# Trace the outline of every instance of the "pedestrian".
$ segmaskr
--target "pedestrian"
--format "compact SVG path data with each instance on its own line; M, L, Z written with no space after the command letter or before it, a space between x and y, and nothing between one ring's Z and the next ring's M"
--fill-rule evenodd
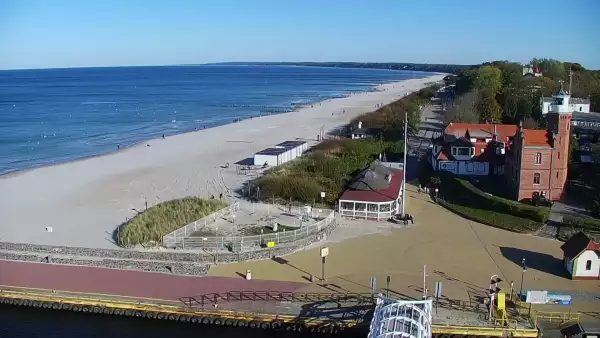
M219 199L222 200L223 196L222 192L221 194L220 192Z

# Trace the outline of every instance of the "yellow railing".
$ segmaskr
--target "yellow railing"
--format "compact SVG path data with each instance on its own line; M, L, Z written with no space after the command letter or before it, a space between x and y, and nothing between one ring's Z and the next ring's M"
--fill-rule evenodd
M499 327L486 327L464 326L454 326L436 325L432 325L432 333L437 334L460 335L483 336L504 337L508 335L515 337L538 337L538 332L534 329L523 329Z
M548 321L550 322L554 321L565 322L573 321L578 322L581 316L581 313L568 311L569 312L560 312L540 311L531 309L529 304L522 302L514 290L511 290L510 296L510 300L514 303L517 310L520 315L527 317L529 317L530 322L533 327L537 327L540 320Z
M36 294L18 291L0 290L0 298L16 299L51 303L68 304L92 307L109 308L134 311L146 311L159 312L169 314L198 316L201 317L215 317L229 319L268 322L276 321L286 323L297 322L298 318L294 316L259 314L245 312L225 310L216 310L212 311L208 310L193 308L187 308L180 306L155 304L151 303L103 299L97 298L79 296L75 297L63 295ZM308 325L319 325L325 323L326 321L314 318L301 321ZM357 324L353 319L346 321L339 321L347 327L351 327Z

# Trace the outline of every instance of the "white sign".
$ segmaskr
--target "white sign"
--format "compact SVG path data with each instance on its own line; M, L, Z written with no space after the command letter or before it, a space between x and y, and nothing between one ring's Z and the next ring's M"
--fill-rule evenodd
M321 198L325 198L325 192L320 192L320 196Z
M327 257L329 253L329 248L327 247L323 247L325 248L321 248L320 254L322 258Z
M46 232L51 232L49 233L53 232L53 228L51 227L47 227L45 228Z
M547 291L527 291L526 299L526 303L535 304L545 304L547 303L548 293Z

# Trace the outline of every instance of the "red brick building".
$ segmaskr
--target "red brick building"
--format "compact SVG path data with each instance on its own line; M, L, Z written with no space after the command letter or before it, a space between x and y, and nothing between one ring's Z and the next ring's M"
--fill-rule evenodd
M476 176L490 175L503 176L515 199L519 200L532 197L538 194L543 195L552 200L560 200L564 197L570 148L570 132L572 113L569 108L569 96L562 89L553 96L554 100L550 106L546 119L547 130L539 130L525 129L521 126L508 125L451 123L445 128L442 136L434 140L430 161L434 170L449 171L459 175Z

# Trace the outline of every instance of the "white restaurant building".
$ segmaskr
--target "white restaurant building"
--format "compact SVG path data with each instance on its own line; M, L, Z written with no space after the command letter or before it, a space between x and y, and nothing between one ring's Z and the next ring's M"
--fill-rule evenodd
M395 215L400 212L402 188L403 182L403 171L386 167L376 160L371 166L361 171L350 183L348 189L340 196L338 204L340 216L355 219L365 219L379 221L385 221L391 218Z

